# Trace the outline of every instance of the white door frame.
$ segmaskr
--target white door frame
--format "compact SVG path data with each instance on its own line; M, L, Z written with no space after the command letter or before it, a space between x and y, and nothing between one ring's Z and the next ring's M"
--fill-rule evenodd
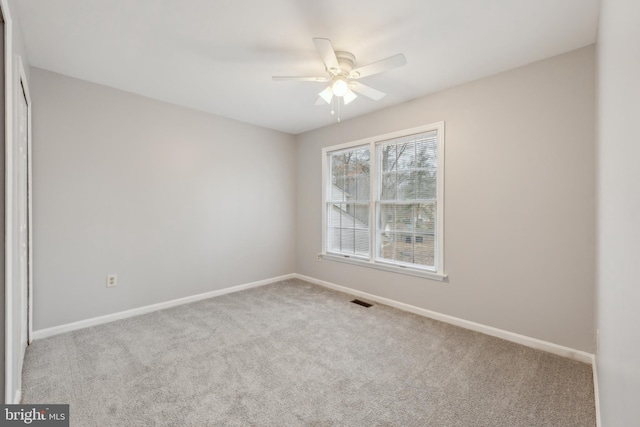
M24 349L22 343L30 343L32 329L31 322L32 316L30 308L32 303L32 247L31 170L31 101L25 69L21 58L13 55L13 29L8 0L0 0L0 8L4 20L5 102L5 255L5 364L5 403L16 404L21 400L21 371L24 358ZM13 274L14 259L20 255L15 251L13 234L19 224L13 214L15 193L14 188L14 174L16 166L14 156L17 137L15 130L16 112L18 96L22 96L23 89L27 105L27 187L26 185L28 247L27 258L28 267L27 272L28 300L22 302L23 309L27 310L27 338L23 337L22 315L17 322L14 318L14 311L15 286ZM21 293L21 289L16 290Z
M0 6L4 22L4 45L5 125L5 247L5 349L5 403L15 403L20 397L20 391L14 383L14 372L17 361L14 360L13 340L14 332L12 303L13 299L12 284L13 273L12 268L13 258L13 241L12 237L13 231L13 152L14 134L13 130L14 108L13 56L12 23L7 0L0 0Z
M32 208L32 106L30 92L22 58L17 56L19 80L17 87L18 91L23 90L27 105L27 168L26 175L27 184L26 188L27 218L27 243L28 247L27 260L27 291L28 297L25 308L27 310L28 324L26 340L27 344L31 344L33 328L32 323L33 289L33 262L32 237L33 233ZM22 96L19 92L17 96Z
M16 101L23 96L27 105L27 170L25 171L26 185L25 203L27 204L27 260L26 258L27 266L26 288L27 300L22 302L23 307L27 312L27 325L20 324L20 337L23 333L27 335L26 344L31 344L31 334L33 330L31 325L32 321L32 316L31 309L33 302L33 286L32 282L33 272L32 254L33 256L31 240L33 232L31 211L31 108L31 95L29 91L29 85L22 61L21 56L16 56L16 60L18 68L18 83L16 86ZM19 121L21 117L16 117Z
M30 251L29 186L30 178L29 174L30 136L30 98L27 79L21 58L16 55L17 81L15 88L15 98L16 103L14 153L13 164L14 168L12 201L16 204L11 208L15 208L12 229L8 231L14 235L14 247L11 255L14 276L10 285L14 293L13 308L17 311L13 314L11 327L14 335L11 342L13 357L13 386L16 391L14 400L19 402L22 388L22 370L29 339L29 309L30 285L29 281ZM24 111L21 105L24 101Z

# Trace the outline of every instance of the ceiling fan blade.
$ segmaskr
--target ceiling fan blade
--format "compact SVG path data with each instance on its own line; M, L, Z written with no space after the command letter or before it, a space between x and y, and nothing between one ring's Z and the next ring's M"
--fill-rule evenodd
M324 100L327 104L331 103L331 101L333 97L333 91L331 86L326 87L323 91L319 93L320 98Z
M336 74L340 72L340 67L334 50L330 40L323 38L314 38L313 40L320 55L325 65L327 70Z
M374 100L379 100L383 98L386 94L382 92L358 82L350 82L350 86L353 91Z
M322 82L326 82L330 80L328 77L313 77L291 76L274 76L271 78L275 81L301 81Z
M322 97L318 97L318 98L314 104L316 106L323 106L327 104L327 103Z
M355 69L351 71L350 76L352 78L359 78L368 76L380 73L399 67L406 65L407 61L403 54L398 54L393 56L392 56Z

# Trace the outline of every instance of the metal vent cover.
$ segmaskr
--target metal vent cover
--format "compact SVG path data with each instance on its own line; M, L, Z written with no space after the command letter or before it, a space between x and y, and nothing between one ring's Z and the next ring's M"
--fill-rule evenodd
M355 299L351 301L353 303L367 308L372 306L372 304L370 303L365 302L358 299Z

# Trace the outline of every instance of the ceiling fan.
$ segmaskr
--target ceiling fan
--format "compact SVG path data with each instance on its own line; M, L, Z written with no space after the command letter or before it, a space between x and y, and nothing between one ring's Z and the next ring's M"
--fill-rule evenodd
M272 76L274 81L295 81L330 82L329 86L319 93L319 98L315 105L330 104L334 96L342 99L345 105L350 103L357 97L356 93L360 94L373 100L378 100L384 97L384 93L361 83L357 79L377 74L406 65L407 61L403 54L399 54L362 66L355 68L355 56L350 52L334 50L330 40L325 38L313 38L314 43L324 63L327 74L326 76L312 77L282 76Z

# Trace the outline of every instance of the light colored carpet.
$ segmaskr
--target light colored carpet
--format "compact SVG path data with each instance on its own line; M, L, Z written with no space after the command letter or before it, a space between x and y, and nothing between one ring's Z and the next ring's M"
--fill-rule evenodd
M367 308L351 303L351 296L297 280L290 280L36 341L27 350L24 372L24 403L70 403L72 426L437 426L520 426L587 427L595 425L592 373L589 366L529 348L380 305Z

